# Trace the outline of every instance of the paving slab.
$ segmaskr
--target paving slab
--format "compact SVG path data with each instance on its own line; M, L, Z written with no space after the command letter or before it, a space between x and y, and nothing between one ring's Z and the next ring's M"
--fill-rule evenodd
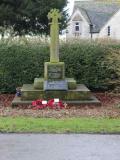
M0 134L0 160L120 160L120 135L99 135L79 134L60 134L62 135L56 134Z

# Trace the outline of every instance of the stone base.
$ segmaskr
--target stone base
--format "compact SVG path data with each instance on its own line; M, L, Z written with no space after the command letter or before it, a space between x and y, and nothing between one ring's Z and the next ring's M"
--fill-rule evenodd
M73 101L75 100L71 101L62 101L70 105L93 105L100 106L101 104L101 103L95 96L91 96L89 100L83 100ZM23 100L25 101L21 100L21 97L18 97L16 95L12 102L12 106L23 105L29 105L33 102L29 100Z
M38 89L43 90L44 86L44 78L35 78L34 81L33 87L36 89Z
M75 79L73 78L66 78L66 79L68 83L68 89L73 90L77 88L77 83Z
M44 88L44 80L45 82L44 78L35 78L34 80L34 84L33 85L34 89L43 90ZM69 90L73 90L77 88L77 84L75 79L73 78L68 78L64 79L66 80L68 84L68 88Z
M30 84L26 84L22 86L21 92L22 96L21 97L22 100L29 100L44 99L48 100L54 98L58 98L62 100L89 100L91 95L91 93L89 89L84 85L83 84L77 85L77 89L65 91L55 90L50 91L46 91L42 90L34 89L34 86Z
M81 84L77 85L77 88L73 90L63 91L46 91L42 90L34 89L34 85L28 84L25 85L24 84L21 90L22 94L22 96L20 97L15 97L15 98L12 103L12 105L23 104L32 104L30 103L34 100L41 99L47 100L55 98L58 98L63 101L67 103L74 104L100 104L100 101L93 97L90 91L85 85Z

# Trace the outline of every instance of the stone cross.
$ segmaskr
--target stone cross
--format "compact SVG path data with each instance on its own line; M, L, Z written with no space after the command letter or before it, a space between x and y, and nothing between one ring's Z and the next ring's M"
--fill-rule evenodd
M61 14L58 9L52 9L48 14L48 19L51 20L52 20L50 24L50 35L51 39L50 50L50 62L54 63L59 62L59 26L60 22L59 24L59 19L61 19Z

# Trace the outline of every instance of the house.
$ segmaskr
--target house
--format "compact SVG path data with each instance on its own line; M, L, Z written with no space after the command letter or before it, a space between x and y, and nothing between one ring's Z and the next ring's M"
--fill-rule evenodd
M120 39L120 2L100 1L96 0L98 1L93 0L95 1L75 1L72 15L68 24L66 36L67 39L72 38L87 38L85 39L94 38L92 39L99 38L105 38Z

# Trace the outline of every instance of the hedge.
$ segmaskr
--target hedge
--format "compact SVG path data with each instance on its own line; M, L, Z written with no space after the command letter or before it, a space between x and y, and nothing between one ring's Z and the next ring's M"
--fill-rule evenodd
M119 82L120 78L120 56L119 52L120 46L118 43L113 45L95 42L82 41L80 42L68 42L60 44L60 61L65 61L66 71L66 77L74 77L78 83L83 83L87 85L90 89L95 90L99 90L103 89L105 90L110 89L111 85L111 81ZM16 87L20 86L27 83L33 83L34 77L43 77L44 67L44 62L49 61L49 45L44 43L34 43L30 42L21 44L22 43L14 43L0 42L0 93L11 93L15 92ZM119 54L119 59L118 57Z

